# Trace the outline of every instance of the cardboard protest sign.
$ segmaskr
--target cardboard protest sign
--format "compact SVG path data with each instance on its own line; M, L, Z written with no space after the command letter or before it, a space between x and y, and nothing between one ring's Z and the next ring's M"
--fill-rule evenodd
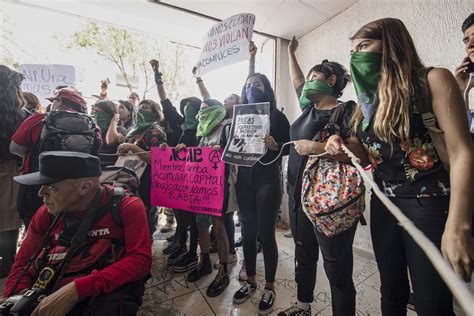
M218 68L248 59L249 55L249 43L252 39L254 23L255 23L255 15L247 13L243 13L232 16L225 20L216 24L207 32L203 38L203 48L197 64L197 69L196 76L200 76L205 73Z
M72 65L49 64L24 64L19 67L19 72L23 74L25 78L22 83L21 87L23 91L27 91L33 93L39 98L41 103L50 102L44 99L53 95L56 86L61 85L75 85L75 69Z
M251 167L266 153L267 149L261 137L270 133L270 105L267 101L266 103L261 103L238 105L234 106L234 113L229 140L225 148L223 155L223 161L229 163L238 165Z
M216 151L212 148L193 147L177 152L172 148L169 147L162 149L153 146L151 152L152 156L151 203L153 205L190 211L198 213L220 216L223 205L224 197L224 164L221 160L222 151Z

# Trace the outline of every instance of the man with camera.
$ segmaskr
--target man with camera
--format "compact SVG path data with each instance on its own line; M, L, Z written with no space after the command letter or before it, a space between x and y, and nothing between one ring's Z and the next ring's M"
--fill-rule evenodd
M26 185L42 185L38 195L43 199L44 205L40 207L34 216L7 280L3 303L0 307L0 315L18 314L23 315L106 315L132 315L136 313L141 304L144 291L144 281L150 272L152 259L149 230L142 228L148 226L144 205L138 197L128 195L123 191L100 183L99 178L101 174L99 157L77 152L49 151L41 154L39 160L40 172L14 177L16 182Z

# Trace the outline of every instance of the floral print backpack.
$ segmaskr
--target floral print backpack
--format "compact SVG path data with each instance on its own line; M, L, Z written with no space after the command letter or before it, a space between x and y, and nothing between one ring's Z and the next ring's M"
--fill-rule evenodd
M365 208L365 189L361 175L354 166L334 160L325 158L319 158L310 156L306 163L302 180L301 203L303 211L319 232L323 233L329 237L336 235L356 225L359 220L364 224L363 212ZM344 110L344 102L334 110L327 125L321 133L320 140L323 141L333 134L339 134L339 127L338 123L341 121Z

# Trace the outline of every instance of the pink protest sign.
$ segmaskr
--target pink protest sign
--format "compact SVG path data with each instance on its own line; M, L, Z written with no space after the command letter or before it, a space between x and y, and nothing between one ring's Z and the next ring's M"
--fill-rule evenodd
M200 213L220 216L224 198L224 164L221 160L222 151L215 151L211 148L193 147L176 153L174 148L161 149L157 147L152 147L152 155L151 204L153 205L190 211Z

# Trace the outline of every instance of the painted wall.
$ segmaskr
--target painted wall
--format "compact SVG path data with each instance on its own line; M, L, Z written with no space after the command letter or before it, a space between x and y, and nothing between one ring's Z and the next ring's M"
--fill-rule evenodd
M426 65L445 67L453 71L460 62L465 54L462 39L461 25L464 20L474 10L474 3L470 0L385 0L381 1L367 0L362 0L356 4L319 27L299 38L299 47L297 51L297 58L304 73L314 65L319 63L324 59L336 61L348 67L350 58L350 44L349 37L355 33L361 26L373 20L386 17L400 18L405 24L413 38L420 56ZM359 226L354 245L358 249L372 252L372 248L368 226ZM282 97L286 104L297 104L296 95L289 82L282 82L280 88L286 87L286 95ZM349 84L341 100L355 99L354 87ZM299 110L295 105L285 111L290 120L294 120L299 114ZM281 51L286 57L287 63L287 52ZM365 215L369 221L368 211ZM280 57L282 63L284 58Z

